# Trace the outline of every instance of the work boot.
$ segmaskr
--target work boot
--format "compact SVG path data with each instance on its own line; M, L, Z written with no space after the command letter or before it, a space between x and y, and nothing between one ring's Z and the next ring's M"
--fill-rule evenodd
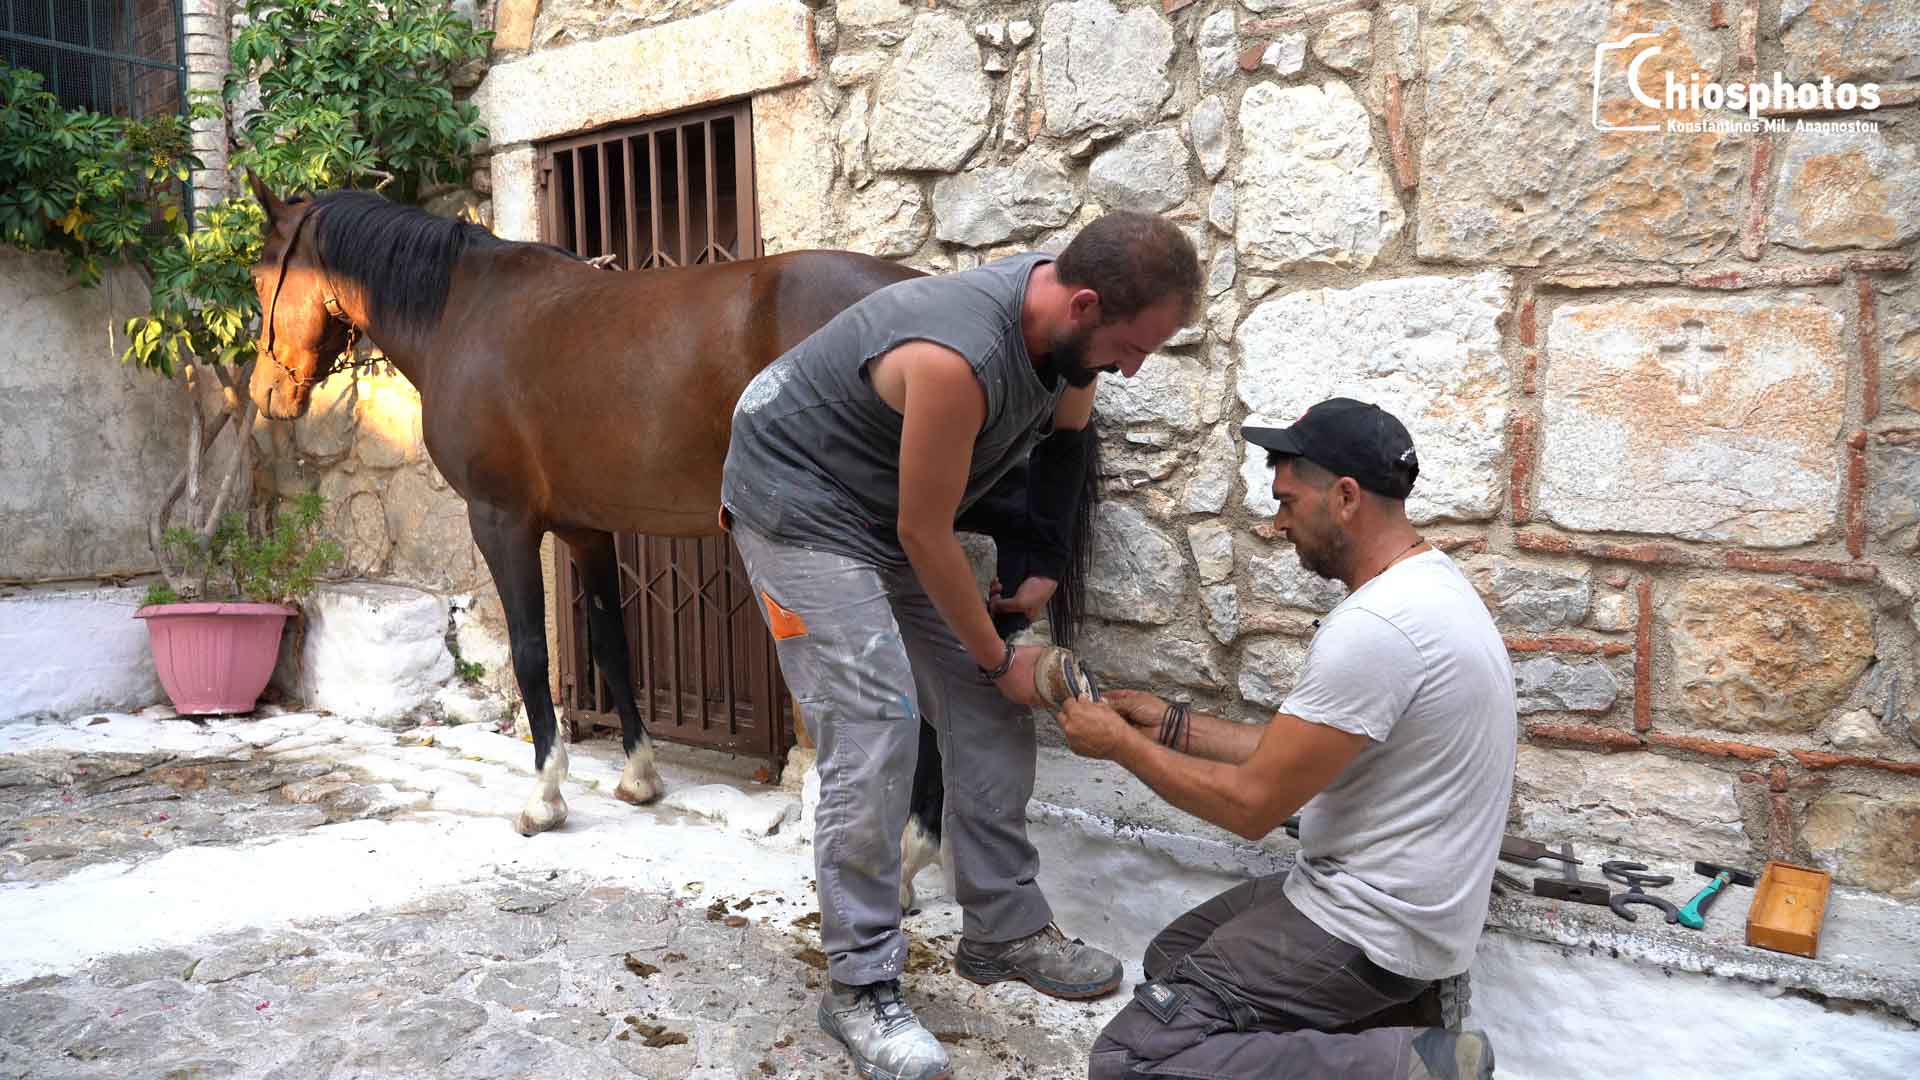
M1011 942L985 943L963 938L955 953L954 968L963 977L984 985L1011 979L1021 980L1043 993L1057 998L1078 1000L1103 996L1118 987L1122 978L1122 963L1110 954L1067 937L1051 923L1035 934Z
M952 1080L948 1054L938 1041L919 1023L904 1000L897 980L862 986L850 986L834 981L823 995L818 1008L818 1022L823 1029L847 1048L860 1075L871 1080Z
M1493 1075L1494 1055L1488 1036L1481 1032L1455 1033L1439 1027L1422 1032L1414 1038L1412 1044L1414 1054L1407 1080L1487 1080Z

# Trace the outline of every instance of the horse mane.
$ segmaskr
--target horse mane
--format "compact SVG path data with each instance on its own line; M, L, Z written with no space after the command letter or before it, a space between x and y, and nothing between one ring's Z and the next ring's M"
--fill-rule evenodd
M394 203L374 192L341 189L313 197L311 212L322 258L328 273L355 282L366 292L374 322L407 333L429 333L439 322L445 310L453 268L468 250L515 244L499 238L480 225L438 216L416 207ZM531 246L553 251L579 262L576 254L544 244Z

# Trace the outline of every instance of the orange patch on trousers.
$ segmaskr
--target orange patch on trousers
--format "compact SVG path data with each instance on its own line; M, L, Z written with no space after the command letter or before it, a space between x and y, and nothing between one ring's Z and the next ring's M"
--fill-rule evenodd
M808 632L803 619L796 613L782 606L763 590L761 596L765 606L772 635L777 640L785 640L803 636Z

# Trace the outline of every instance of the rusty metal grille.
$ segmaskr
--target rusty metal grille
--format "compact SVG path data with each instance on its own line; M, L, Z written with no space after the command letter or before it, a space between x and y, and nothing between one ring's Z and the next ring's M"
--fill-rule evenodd
M541 149L541 179L548 241L586 256L614 255L619 267L629 270L663 269L757 257L759 241L754 210L750 118L746 103L559 141Z
M640 714L656 738L780 760L792 740L790 699L742 562L728 537L676 539L622 533L615 537L621 609ZM539 155L544 239L589 258L608 254L626 271L655 271L756 257L760 246L755 215L749 107L742 103L552 142ZM592 661L585 592L564 543L558 550L561 706L599 726L618 727L609 688Z

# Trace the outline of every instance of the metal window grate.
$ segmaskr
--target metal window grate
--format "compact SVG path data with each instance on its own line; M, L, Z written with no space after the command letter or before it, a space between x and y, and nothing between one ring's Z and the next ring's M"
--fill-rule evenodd
M0 0L0 64L40 72L47 88L66 107L137 118L185 110L187 79L182 11L179 0Z
M540 180L544 191L547 241L586 256L615 255L619 266L631 270L671 268L757 257L758 235L752 196L752 154L748 106L741 104L555 142L542 148Z
M755 215L749 106L744 102L553 142L540 149L541 207L545 240L587 257L611 254L627 271L655 271L757 257L760 245ZM778 763L792 739L788 693L742 563L729 538L675 539L621 533L615 537L622 612L639 709L654 736L666 740L767 757ZM588 636L587 600L564 544L559 567L560 705L600 726L618 726L607 685L593 664Z

